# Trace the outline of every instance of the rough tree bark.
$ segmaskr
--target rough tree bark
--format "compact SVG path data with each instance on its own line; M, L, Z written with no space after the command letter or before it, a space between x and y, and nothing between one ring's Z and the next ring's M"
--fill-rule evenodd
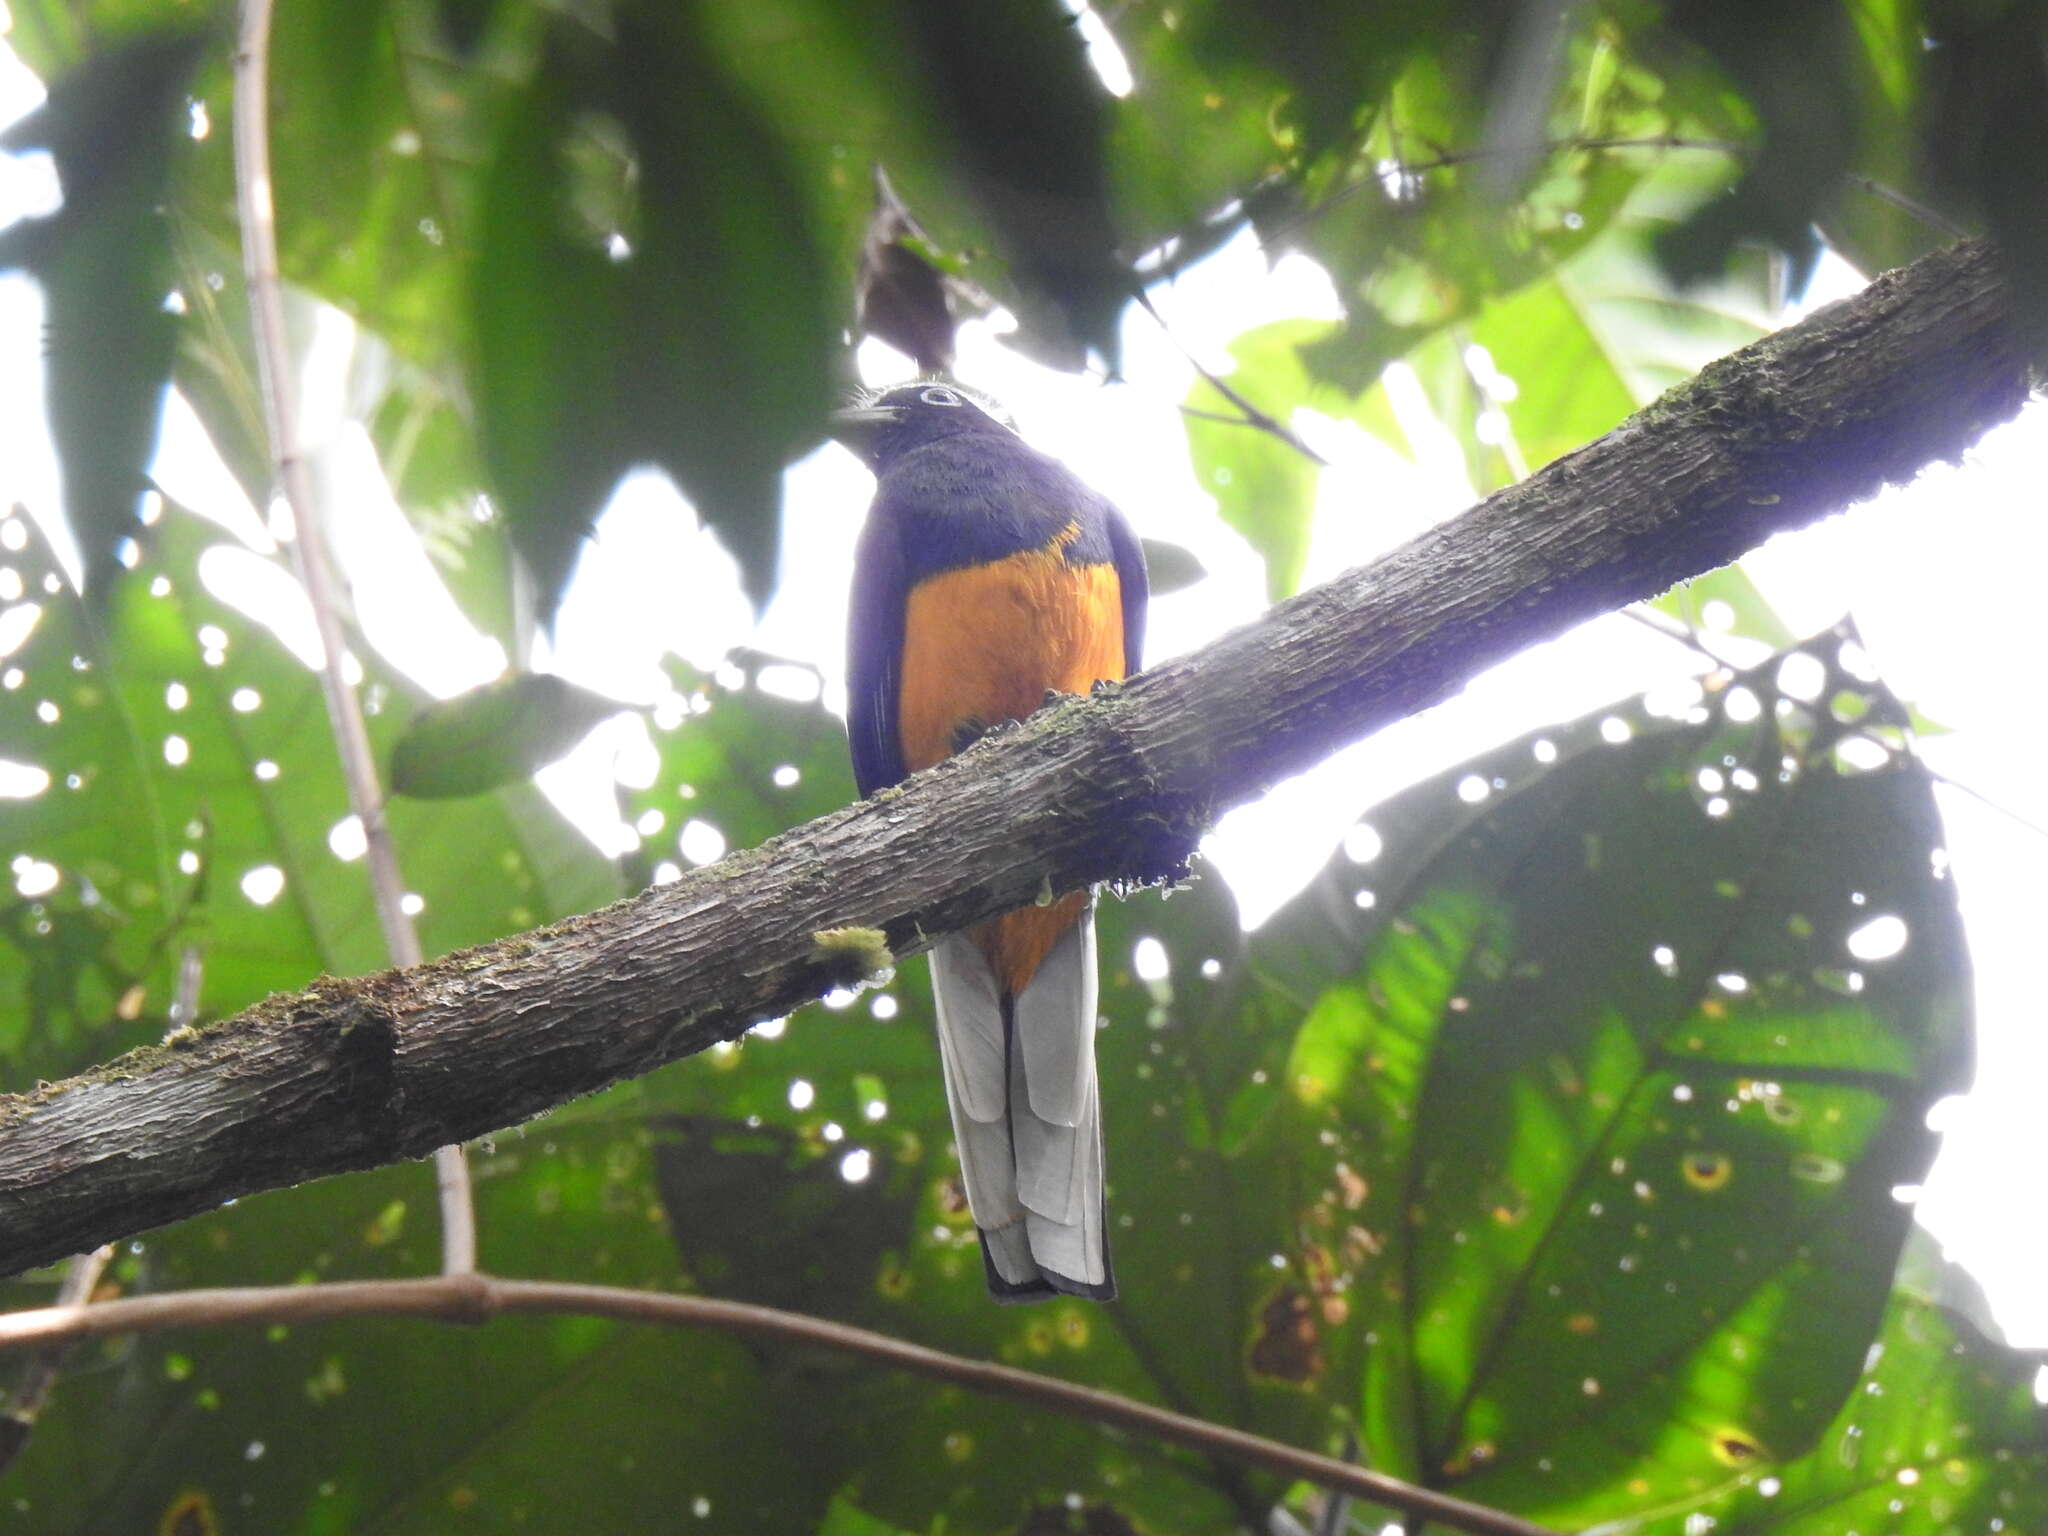
M1722 360L1597 441L1372 564L1282 604L1263 620L1110 691L1053 709L896 789L607 909L418 966L275 997L170 1046L135 1051L90 1074L0 1100L0 1273L11 1273L266 1189L406 1158L501 1128L739 1033L872 969L972 920L1092 881L1173 878L1212 818L1349 741L1445 697L1476 671L1575 624L1732 560L1771 533L1813 521L1961 452L2024 402L2030 378L1993 252L1968 243L1888 275L1862 294Z

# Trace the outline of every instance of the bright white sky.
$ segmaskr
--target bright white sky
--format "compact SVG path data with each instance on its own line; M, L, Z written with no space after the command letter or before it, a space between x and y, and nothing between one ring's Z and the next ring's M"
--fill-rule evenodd
M2042 940L2048 789L2035 668L2048 412L2037 406L1951 469L1756 552L1746 564L1791 628L1807 634L1852 611L1872 657L1894 688L1951 731L1922 745L1931 767L1982 796L1939 791L1977 974L1980 1066L1975 1091L1935 1110L1945 1147L1917 1207L1921 1220L1981 1281L2014 1344L2048 1346L2048 1233L2037 1178L2048 1162L2048 1038L2033 947ZM963 330L958 375L1006 402L1028 440L1060 457L1124 508L1142 533L1190 547L1212 573L1199 587L1155 601L1148 649L1155 662L1257 616L1263 605L1263 570L1194 479L1177 410L1194 378L1181 347L1223 372L1231 337L1278 317L1334 314L1336 300L1320 270L1296 256L1269 267L1242 239L1155 297L1173 336L1135 310L1124 323L1124 381L1108 386L1047 371L1004 348L984 322ZM537 662L618 697L647 702L666 689L657 662L670 649L708 670L739 643L817 664L836 698L850 556L872 481L846 452L826 446L788 471L783 584L758 628L731 578L731 566L664 478L640 475L620 487ZM1315 871L1360 812L1400 788L1502 739L1693 672L1694 655L1618 615L1589 625L1477 679L1455 700L1372 738L1225 820L1207 846L1255 927ZM303 417L331 505L351 508L334 532L371 644L436 694L449 695L496 675L504 652L461 618L390 497L365 434L345 419L345 375L360 340L345 317L326 313L307 361ZM1361 432L1303 411L1294 425L1327 457L1307 578L1313 583L1396 544L1475 499L1454 444L1420 415L1417 391L1396 389L1421 459L1411 464ZM156 473L168 492L241 535L203 568L208 584L311 657L310 614L281 567L258 555L271 541L182 401L172 402ZM48 519L58 506L56 469L40 425L40 302L30 283L0 277L0 498ZM616 821L610 776L644 780L654 766L641 717L623 715L541 779L558 804L606 846L635 835ZM0 158L0 222L51 206L47 163ZM41 99L36 81L0 49L0 123ZM904 360L871 342L860 358L871 383L904 376ZM1854 272L1830 259L1810 298L1837 298L1858 285ZM716 857L723 842L700 825L674 857L684 863Z

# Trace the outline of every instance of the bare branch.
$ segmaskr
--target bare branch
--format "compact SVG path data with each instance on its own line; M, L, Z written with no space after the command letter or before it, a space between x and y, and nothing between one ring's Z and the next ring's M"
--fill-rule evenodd
M690 1327L827 1349L979 1392L1000 1396L1374 1500L1476 1536L1548 1536L1544 1527L1348 1463L1112 1393L990 1362L974 1360L816 1317L741 1302L582 1284L504 1279L473 1271L434 1279L336 1282L308 1286L195 1290L117 1300L89 1306L67 1305L0 1316L0 1351L114 1335L202 1326L286 1324L364 1316L408 1317L446 1323L479 1324L506 1313L591 1316L633 1323Z

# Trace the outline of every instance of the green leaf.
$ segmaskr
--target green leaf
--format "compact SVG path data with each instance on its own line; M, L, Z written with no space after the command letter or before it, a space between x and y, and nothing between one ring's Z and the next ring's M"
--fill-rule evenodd
M759 1531L810 1530L827 1496L788 1426L769 1417L768 1366L738 1340L699 1330L632 1327L586 1318L506 1318L481 1329L344 1323L156 1335L80 1351L9 1483L10 1508L37 1528L152 1530L173 1502L193 1491L278 1533L438 1532L464 1520L535 1529L665 1530L681 1521ZM653 1187L654 1163L644 1128L618 1115L571 1126L544 1123L476 1151L478 1214L487 1264L505 1273L663 1289L678 1283L677 1264ZM417 1163L329 1180L254 1199L125 1245L108 1277L132 1294L206 1286L417 1275L437 1257L432 1172ZM15 1305L39 1299L19 1282L4 1288Z
M543 613L551 614L591 520L618 477L639 462L657 463L679 482L736 561L757 604L772 588L778 544L780 468L822 417L829 381L827 302L803 195L760 117L715 69L682 21L665 12L633 11L619 17L617 46L596 59L576 59L565 42L508 114L484 191L475 309L480 439L514 539L534 572ZM589 224L590 169L624 159L637 197L610 228Z
M551 615L598 508L631 458L615 407L619 390L614 371L628 322L617 276L596 248L571 241L562 225L567 215L563 139L574 130L569 103L552 81L543 77L509 111L484 187L479 217L483 235L474 287L478 432L482 455L498 490L511 538L533 574L545 615Z
M124 583L108 616L103 656L86 649L86 616L39 543L11 559L41 612L0 678L0 738L12 744L5 755L50 775L42 794L0 802L0 859L40 873L8 907L0 958L0 1067L8 1086L58 1076L163 1033L186 949L201 959L200 1017L224 1014L322 973L363 973L386 964L365 873L345 841L349 808L316 677L268 631L210 595L200 569L262 583L288 603L298 591L281 567L219 542L209 524L173 511L151 530L151 577ZM423 899L419 930L428 953L443 952L597 905L617 894L616 874L528 785L458 803L393 803L387 808L408 888ZM363 691L374 745L382 755L400 732L408 693L373 667Z
M1900 198L1948 200L1929 183L1928 168L1917 141L1924 104L1918 67L1922 54L1920 9L1902 0L1870 0L1849 10L1858 37L1850 61L1859 126L1859 151L1839 193L1822 210L1819 223L1827 242L1869 278L1944 245L1950 236L1941 226L1902 204Z
M2034 1395L2041 1353L2012 1349L1974 1325L1950 1304L1950 1293L1971 1283L1963 1272L1941 1261L1923 1232L1916 1231L1861 1379L1813 1450L1793 1461L1747 1468L1695 1503L1626 1526L1632 1536L1681 1536L1708 1517L1715 1531L1740 1536L1826 1536L1853 1529L1921 1536L1971 1529L2033 1530L2048 1520L2048 1462L2042 1451L2048 1416Z
M618 112L639 156L644 246L626 262L633 351L622 407L629 441L639 455L669 470L740 566L743 584L759 606L773 588L779 548L780 468L817 431L830 394L832 337L827 287L803 189L758 110L715 69L696 40L658 9L620 27Z
M1708 191L1719 173L1711 162L1676 160L1641 179L1600 238L1586 245L1548 275L1479 310L1467 330L1468 339L1485 347L1496 378L1473 380L1468 396L1439 413L1465 444L1469 462L1495 472L1477 476L1482 489L1499 482L1498 460L1476 436L1478 414L1493 409L1503 414L1527 471L1589 442L1714 358L1756 339L1776 323L1779 283L1771 262L1762 252L1748 252L1726 275L1680 294L1668 290L1656 268L1652 250L1680 214ZM1780 631L1773 643L1790 644L1791 634Z
M1241 228L1248 209L1288 194L1270 184L1273 169L1287 157L1286 132L1279 118L1290 104L1286 83L1253 57L1207 48L1197 28L1163 25L1159 12L1145 5L1098 11L1114 35L1141 90L1115 104L1110 152L1118 206L1133 249L1168 253L1177 270L1215 249ZM1249 207L1219 218L1219 207L1233 194L1243 194Z
M1500 403L1529 470L1580 447L1620 423L1639 404L1617 362L1608 354L1594 328L1593 318L1575 303L1575 295L1559 275L1544 278L1482 311L1470 328L1471 339L1486 348L1498 373L1513 382L1513 397ZM1465 423L1454 416L1449 423L1455 431Z
M1311 350L1309 364L1316 376L1350 392L1365 388L1392 361L1459 327L1484 307L1545 276L1603 235L1640 185L1676 154L1630 149L1582 149L1571 131L1559 128L1556 147L1540 158L1525 188L1505 207L1486 181L1492 173L1483 155L1422 153L1416 145L1461 145L1476 137L1477 124L1439 129L1426 125L1469 117L1472 103L1460 100L1441 67L1425 57L1403 81L1375 142L1374 157L1313 204L1265 234L1301 247L1332 271L1350 321ZM1631 91L1611 114L1613 141L1628 142L1637 132L1671 132L1669 120ZM1712 156L1707 164L1724 171L1723 157Z
M842 1499L835 1499L818 1530L818 1536L908 1536L900 1528L867 1515L852 1504Z
M51 216L20 222L0 238L0 267L19 266L37 278L43 289L46 328L45 387L51 436L63 471L65 511L84 558L86 591L102 606L124 567L119 551L142 530L136 516L171 371L175 323L164 302L171 287L170 237L162 214L184 116L184 87L201 55L202 39L188 30L141 36L96 54L54 83L48 100L0 137L0 148L49 150L56 163L64 205Z
M1163 540L1141 539L1151 596L1162 596L1186 589L1205 579L1209 573L1197 557L1183 546Z
M1653 606L1699 631L1714 632L1718 626L1708 623L1710 605L1723 605L1731 618L1724 631L1780 647L1790 646L1795 637L1753 582L1739 566L1729 566L1689 580L1654 601Z
M1722 273L1740 244L1761 240L1784 255L1795 269L1795 286L1802 286L1820 252L1813 219L1849 167L1857 113L1853 84L1854 33L1848 7L1822 0L1683 0L1667 9L1666 27L1705 53L1737 85L1754 117L1761 148L1725 197L1704 204L1658 242L1659 255L1672 279L1682 286Z
M1690 377L1707 362L1754 340L1777 325L1784 284L1769 257L1760 250L1739 256L1724 276L1675 295L1656 275L1650 249L1711 182L1710 168L1691 162L1677 162L1639 187L1610 237L1590 246L1559 270L1557 282L1632 397L1643 404Z
M389 784L394 793L421 799L447 799L476 795L523 778L563 756L600 723L620 711L620 703L552 674L516 673L424 708L393 746Z
M992 227L1017 289L1030 350L1052 365L1078 370L1089 348L1101 353L1114 374L1119 354L1117 317L1136 286L1117 253L1105 149L1110 99L1090 67L1072 13L1054 0L992 0L966 7L939 0L901 0L899 9L907 42L914 51L954 172Z
M1316 996L1283 1080L1302 1117L1310 1209L1300 1263L1347 1304L1322 1343L1338 1376L1361 1380L1361 1429L1372 1464L1570 1529L1693 1499L1758 1460L1796 1458L1815 1443L1850 1389L1879 1320L1910 1214L1890 1192L1921 1177L1935 1148L1923 1116L1967 1077L1968 976L1952 889L1931 856L1941 842L1926 773L1901 757L1897 701L1842 667L1842 631L1718 687L1674 720L1627 705L1507 746L1390 800L1306 895L1259 936L1273 974ZM1836 749L1845 734L1863 735L1887 766L1858 773ZM1858 961L1878 920L1907 936L1897 952ZM1855 727L1808 703L1842 692L1864 707Z

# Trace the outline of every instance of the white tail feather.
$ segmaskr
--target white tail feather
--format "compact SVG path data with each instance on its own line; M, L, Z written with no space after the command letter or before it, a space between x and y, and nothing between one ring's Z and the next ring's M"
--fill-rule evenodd
M1086 1104L1094 1098L1094 1037L1098 1003L1097 955L1091 902L1078 921L1052 947L1013 1006L1013 1018L1024 1069L1031 1113L1054 1126L1079 1127Z
M968 936L955 934L942 940L930 951L930 967L942 1054L946 1064L949 1101L978 1122L1002 1122L1007 1101L1005 1032L997 986L981 949Z
M1113 1293L1103 1219L1103 1159L1094 1053L1097 979L1092 905L1057 943L1011 1008L1011 1026L1005 1031L1001 1000L987 962L972 940L955 934L933 947L931 965L942 1060L967 1197L992 1273L1015 1298L1072 1290L1104 1298Z
M1032 1241L1025 1222L1019 1221L1007 1226L983 1230L982 1235L989 1262L1001 1279L1009 1286L1022 1288L1038 1284L1043 1277L1033 1253Z

